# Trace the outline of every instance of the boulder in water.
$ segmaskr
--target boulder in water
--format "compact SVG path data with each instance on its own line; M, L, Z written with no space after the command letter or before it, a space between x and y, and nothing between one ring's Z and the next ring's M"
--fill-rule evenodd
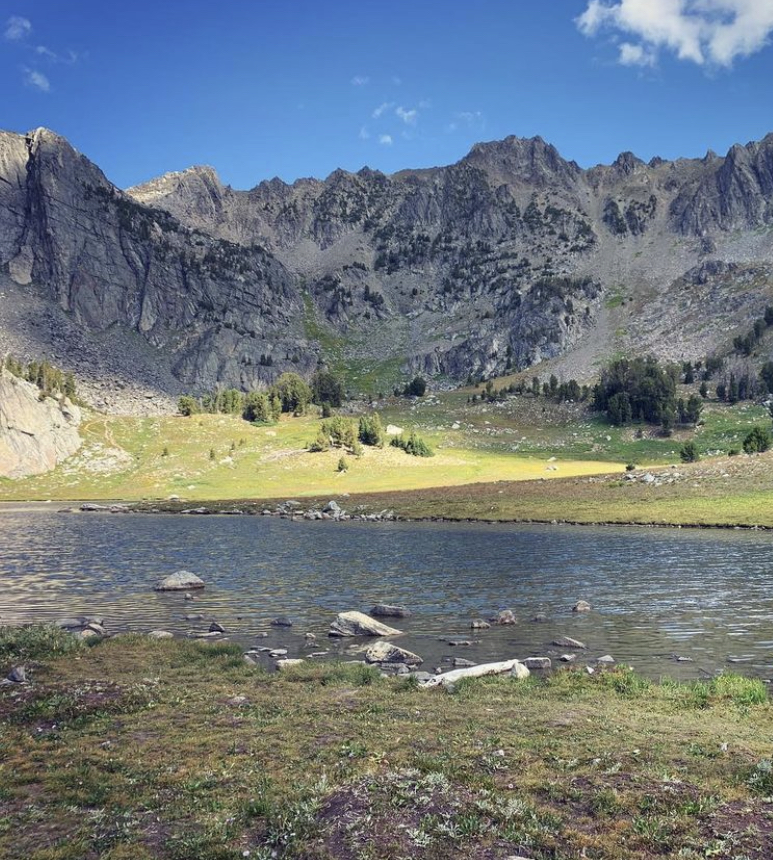
M371 636L388 636L399 635L403 632L388 626L363 613L356 611L340 612L330 627L329 636L344 637L360 635Z
M205 586L205 582L192 572L184 570L180 570L166 577L158 582L153 589L156 591L189 591L195 589L203 589Z

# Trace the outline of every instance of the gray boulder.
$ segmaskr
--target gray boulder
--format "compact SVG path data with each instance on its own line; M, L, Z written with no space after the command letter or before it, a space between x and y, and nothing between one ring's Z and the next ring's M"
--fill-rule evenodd
M155 591L187 591L195 589L203 589L205 586L205 582L192 572L184 570L180 570L166 577L158 582L154 588Z
M552 665L550 658L536 656L538 657L528 657L523 662L526 667L531 670L541 670L550 669Z
M387 641L379 641L370 646L365 652L365 659L367 663L388 664L420 665L424 660L416 654L401 648Z
M403 632L388 626L363 613L356 611L340 612L330 627L329 636L338 637L346 637L359 635L372 636L388 636L399 635Z

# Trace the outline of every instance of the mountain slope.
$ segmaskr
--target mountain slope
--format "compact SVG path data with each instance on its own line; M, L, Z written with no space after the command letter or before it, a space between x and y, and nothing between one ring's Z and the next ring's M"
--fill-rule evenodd
M761 312L773 288L773 135L720 156L645 163L626 152L612 165L583 170L538 137L478 144L454 166L386 174L366 168L288 184L274 178L244 192L223 185L212 168L198 167L164 176L124 192L111 185L98 168L51 131L40 129L25 136L0 132L0 279L5 295L0 308L0 347L48 355L79 373L81 389L95 401L132 410L160 407L158 394L223 385L250 387L269 381L286 368L308 374L322 360L345 372L352 388L385 389L416 370L451 382L525 368L549 358L562 374L588 377L602 357L621 351L653 351L667 358L696 358L723 344Z

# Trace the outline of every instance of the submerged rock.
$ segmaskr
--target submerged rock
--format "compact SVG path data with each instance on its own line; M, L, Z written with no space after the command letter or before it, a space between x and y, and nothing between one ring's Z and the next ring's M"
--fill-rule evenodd
M192 572L184 570L180 570L166 577L158 582L153 589L156 591L187 591L195 589L203 589L205 586L205 582Z
M329 636L344 637L360 635L373 636L388 636L399 635L403 632L379 622L365 614L357 611L340 612L330 627Z
M290 619L285 616L282 616L275 618L271 621L271 625L278 627L292 627L293 623Z
M371 616L382 617L388 617L403 618L408 617L412 614L410 610L404 606L381 603L374 605L370 612Z
M583 650L588 647L580 641L568 636L560 636L553 640L552 644L557 647Z

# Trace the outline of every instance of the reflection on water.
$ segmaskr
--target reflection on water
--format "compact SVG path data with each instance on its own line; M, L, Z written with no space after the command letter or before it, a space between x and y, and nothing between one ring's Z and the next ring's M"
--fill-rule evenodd
M415 613L396 624L408 634L400 641L435 665L450 654L477 660L553 652L548 643L560 633L586 641L590 658L608 653L651 675L697 676L725 667L764 677L773 677L773 590L772 535L767 533L460 524L362 523L296 523L270 518L77 515L59 513L47 506L0 507L0 624L55 620L65 615L102 614L110 631L166 629L179 633L206 628L214 617L238 640L253 644L256 632L269 631L268 645L285 645L292 655L303 653L303 632L314 631L321 646L347 650L353 643L327 643L325 633L336 611L367 608L378 600L405 604ZM195 571L208 585L193 603L176 594L156 594L151 588L159 578L182 567ZM470 636L469 619L489 615L501 608L514 608L519 625L474 633L480 643L452 649L438 637ZM288 614L296 623L290 631L270 628L271 618ZM572 616L571 606L580 598L594 605L589 615ZM539 625L530 620L536 613L546 613L551 621ZM185 621L190 613L204 614L206 621ZM675 663L673 654L692 658L693 662Z

